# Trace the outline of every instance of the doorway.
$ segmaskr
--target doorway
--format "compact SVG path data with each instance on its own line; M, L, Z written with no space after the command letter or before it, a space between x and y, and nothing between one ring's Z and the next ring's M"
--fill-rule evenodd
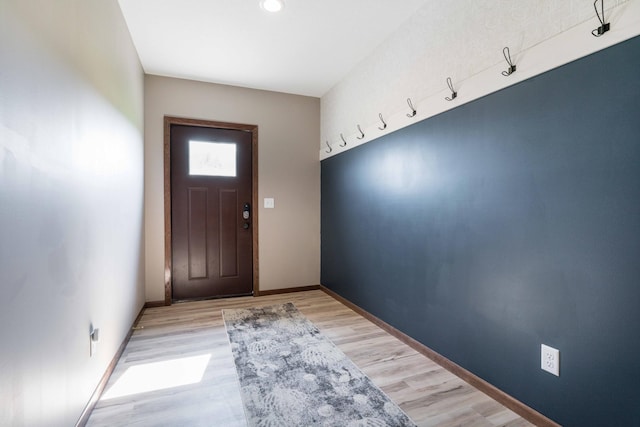
M174 301L213 298L230 296L258 294L257 199L257 126L171 117L165 117L165 283L165 306Z

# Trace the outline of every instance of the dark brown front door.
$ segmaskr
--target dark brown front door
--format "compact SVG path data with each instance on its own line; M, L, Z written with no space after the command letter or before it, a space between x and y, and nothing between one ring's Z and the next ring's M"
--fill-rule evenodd
M252 133L248 131L209 127L170 124L171 197L172 299L177 300L251 294L253 290L252 242L253 238L252 173Z

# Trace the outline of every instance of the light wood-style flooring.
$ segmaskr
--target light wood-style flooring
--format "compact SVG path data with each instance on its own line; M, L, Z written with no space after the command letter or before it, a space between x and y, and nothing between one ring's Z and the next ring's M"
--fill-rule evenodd
M224 308L254 307L291 302L349 357L367 375L420 426L506 426L510 427L531 426L528 422L463 381L320 290L259 297L248 297L180 303L171 306L146 309L135 331L113 373L102 397L92 413L87 425L91 427L110 426L246 426L236 372L221 313ZM162 365L177 360L201 360L205 356L209 358L202 378L195 383L156 390L150 390L119 397L108 398L110 388L120 380L130 368L140 367L147 368L160 379L171 377L172 365ZM145 381L147 386L156 381Z

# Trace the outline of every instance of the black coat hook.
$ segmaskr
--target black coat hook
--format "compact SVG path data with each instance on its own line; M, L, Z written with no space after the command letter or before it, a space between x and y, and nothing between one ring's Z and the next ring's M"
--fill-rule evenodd
M410 118L415 117L416 113L417 115L417 111L414 107L410 98L407 98L407 102L412 112L411 114L407 113L406 116Z
M332 148L328 142L329 141L325 141L326 144L328 148L328 152L326 149L325 151L327 154L332 152Z
M341 132L340 136L342 140L345 143L343 144L339 144L340 147L344 147L348 144L347 143L342 133Z
M365 135L362 130L359 124L358 123L357 127L361 135L362 136L358 136L357 139L362 139L366 136Z
M385 130L387 126L387 123L385 122L381 113L379 113L379 118L383 125L382 127L378 127L379 130Z
M604 20L605 19L604 14L604 0L601 0L602 17L599 13L597 7L597 0L594 0L594 8L597 16L601 24L601 26L591 32L595 37L599 37L605 33L610 30L610 23L605 23Z
M508 47L503 48L503 54L505 59L509 66L508 70L506 71L502 71L502 75L504 76L508 76L515 72L516 70L516 66L512 61L510 56L510 52Z
M451 97L446 97L444 98L448 101L451 101L457 97L457 92L454 90L451 78L449 77L447 77L447 84L452 93Z

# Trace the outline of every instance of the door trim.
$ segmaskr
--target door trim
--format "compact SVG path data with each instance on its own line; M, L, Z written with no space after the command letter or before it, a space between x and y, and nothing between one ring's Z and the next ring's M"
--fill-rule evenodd
M252 201L252 213L253 217L252 226L252 258L253 296L259 295L259 275L258 228L259 224L258 217L259 206L258 193L258 125L242 124L176 117L172 116L164 116L164 230L165 250L164 254L165 262L164 280L165 290L164 306L172 305L172 256L171 213L171 177L170 134L171 124L245 131L251 132L252 138Z

